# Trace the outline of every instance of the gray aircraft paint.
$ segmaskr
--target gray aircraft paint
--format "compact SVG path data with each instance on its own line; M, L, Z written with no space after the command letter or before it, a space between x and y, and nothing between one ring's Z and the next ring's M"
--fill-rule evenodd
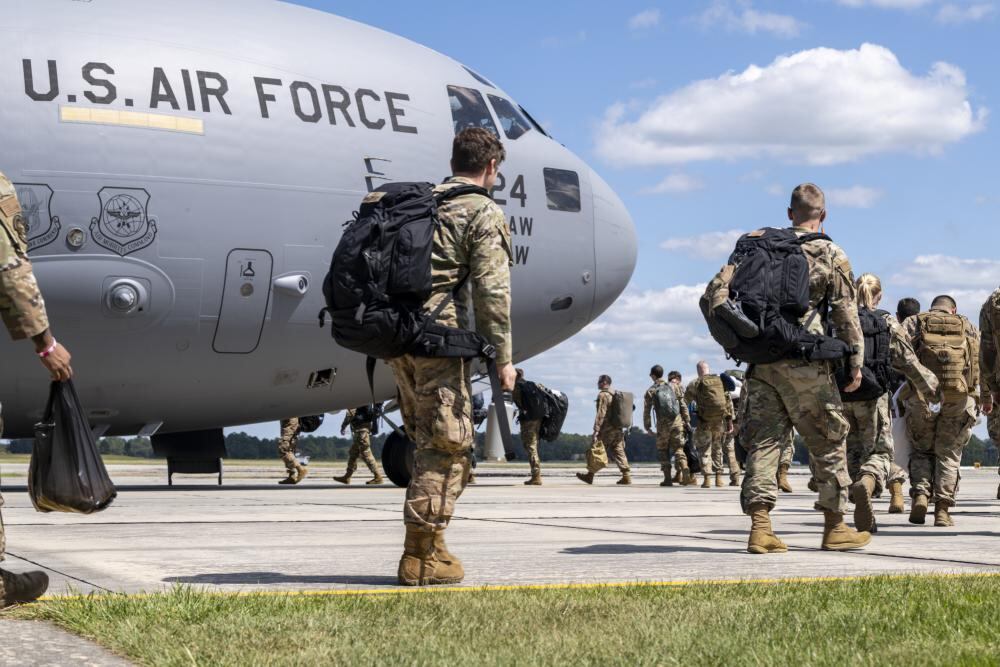
M440 180L446 176L453 128L447 85L459 86L509 99L454 60L397 36L319 11L264 0L144 2L134 0L6 0L0 62L2 169L16 184L30 214L33 259L57 336L73 351L78 389L94 423L114 433L135 433L144 425L163 422L163 432L213 428L341 409L367 401L363 358L338 348L316 318L323 304L321 284L340 233L366 191L388 180ZM509 215L518 262L513 273L515 358L523 361L574 335L618 298L631 276L636 256L635 228L621 200L584 162L535 128L507 145L503 187L494 193ZM2 341L4 379L0 388L8 437L28 436L43 407L48 384L29 348ZM579 176L582 205L579 213L549 210L543 174L545 168L575 171ZM124 282L142 301L140 309L124 315L109 302L109 289ZM383 366L376 377L379 398L393 395L392 375Z

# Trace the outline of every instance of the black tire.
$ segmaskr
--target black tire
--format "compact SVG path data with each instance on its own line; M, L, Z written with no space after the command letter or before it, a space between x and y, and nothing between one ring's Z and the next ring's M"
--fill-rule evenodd
M412 475L415 448L415 444L407 437L396 431L391 431L387 437L383 445L381 460L386 475L396 486L404 488L409 486Z

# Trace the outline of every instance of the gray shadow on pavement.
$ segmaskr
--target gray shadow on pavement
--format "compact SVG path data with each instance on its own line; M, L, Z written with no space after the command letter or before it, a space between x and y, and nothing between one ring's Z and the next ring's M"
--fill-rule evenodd
M575 555L614 555L637 554L702 553L745 553L745 548L714 548L690 546L642 545L618 544L597 544L583 547L570 547L563 549L560 553Z
M398 586L397 577L379 576L320 575L291 575L274 572L232 572L230 573L209 573L187 576L164 577L163 582L197 585L258 585L281 584L372 586Z

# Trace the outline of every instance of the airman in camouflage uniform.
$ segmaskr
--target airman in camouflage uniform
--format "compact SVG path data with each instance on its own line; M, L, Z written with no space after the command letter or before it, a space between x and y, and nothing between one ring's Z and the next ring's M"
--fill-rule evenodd
M722 487L723 449L727 451L731 477L734 481L738 476L740 468L735 455L735 448L729 449L726 445L729 438L734 432L734 414L733 405L729 393L725 392L724 400L725 410L721 415L709 415L706 410L698 408L698 424L694 434L695 445L700 455L703 479L702 488L709 488L711 476L714 470L716 486ZM689 384L685 392L685 401L697 404L700 387L708 376L721 380L719 376L710 374L708 364L702 360L697 366L698 377Z
M1000 288L987 299L981 310L980 318L981 348L980 346L981 390L981 403L983 412L987 415L987 426L989 437L995 446L1000 446L1000 412L997 408L1000 403ZM998 486L997 499L1000 500L1000 486Z
M542 485L541 471L539 451L539 435L542 422L540 419L529 420L523 419L523 412L519 417L521 442L527 454L531 475L529 479L524 482L525 485ZM517 381L514 388L512 398L519 411L522 407L521 382L524 376L523 369L516 369Z
M754 366L747 380L746 416L741 425L741 441L749 451L741 498L743 510L753 518L747 551L760 554L784 552L788 548L772 531L769 515L777 500L777 472L782 452L793 426L803 438L810 454L812 471L817 481L819 496L816 507L824 512L825 522L822 549L841 550L862 547L870 542L870 534L857 532L843 524L843 515L847 508L847 491L851 483L846 464L846 440L848 429L831 364L825 361L812 362L793 359ZM801 245L809 265L811 310L802 320L812 333L824 334L822 318L811 316L826 303L837 334L853 351L847 360L852 380L847 389L855 392L860 385L864 342L857 311L853 273L847 255L832 241L817 238ZM825 199L821 190L813 184L802 184L793 191L788 215L798 236L817 232L826 217Z
M349 451L347 467L345 475L333 478L339 483L350 484L352 476L357 469L357 464L359 457L374 476L365 485L379 485L383 483L384 479L378 464L371 451L371 435L372 425L371 421L360 421L357 417L358 409L351 409L346 412L340 431L343 436L350 427L352 434L352 445Z
M663 380L663 367L657 365L652 368L650 376L654 383L645 393L644 398L643 425L648 434L656 435L656 445L658 458L665 479L659 485L665 487L673 485L671 474L671 459L676 456L680 473L679 483L688 485L691 475L684 449L686 432L690 427L690 414L679 382ZM655 433L653 429L652 418L654 411L654 398L659 387L665 384L669 384L677 399L680 411L672 422L661 421L657 417Z
M939 390L930 394L910 380L899 395L905 406L906 426L911 445L910 467L911 493L912 502L909 522L920 525L924 523L929 501L935 504L935 526L945 527L954 525L949 509L954 506L959 484L962 453L971 438L973 428L978 420L978 408L980 373L980 335L975 326L966 318L957 314L957 305L952 297L941 295L933 301L930 313L907 319L904 329L918 356L937 373L933 365L924 355L931 351L921 327L926 315L960 318L962 329L959 336L964 338L966 348L964 366L956 389L948 377L939 375Z
M577 473L577 478L588 484L592 484L596 473L608 465L609 458L614 460L622 475L617 484L631 485L630 469L625 450L625 437L623 429L613 425L607 417L615 394L611 389L612 380L608 375L602 375L598 381L599 394L596 403L596 411L591 448L586 452L587 466L587 473Z
M428 358L406 355L389 361L396 380L404 422L416 445L413 476L404 502L405 544L398 571L400 585L455 584L465 578L461 562L449 552L443 538L458 500L469 480L473 439L471 376L475 360L456 358ZM504 213L490 198L475 193L447 199L438 209L440 224L435 232L432 259L433 292L424 307L431 312L451 295L465 277L469 277L459 295L444 307L438 319L444 325L471 328L470 303L476 331L494 346L503 389L512 391L516 375L512 363L510 273L513 262L509 229ZM506 152L495 135L480 128L468 128L456 135L451 164L454 176L438 187L438 191L464 184L475 184L491 190Z
M794 490L791 486L788 477L788 473L793 462L793 458L795 449L794 444L794 432L790 432L785 443L781 448L777 476L777 483L780 490L785 493L790 493Z
M71 357L68 351L53 338L50 329L46 309L27 254L28 250L27 230L14 186L5 175L0 174L0 316L13 340L31 339L42 363L55 381L65 381L72 378ZM48 575L39 571L17 574L0 569L0 608L35 600L44 593L48 585ZM0 516L0 561L5 557L5 530ZM0 418L0 436L2 436L2 418Z
M287 473L286 479L280 481L279 484L288 485L299 484L308 474L306 467L300 464L295 456L298 439L301 433L300 421L298 417L280 420L280 436L278 446L279 455L285 465Z

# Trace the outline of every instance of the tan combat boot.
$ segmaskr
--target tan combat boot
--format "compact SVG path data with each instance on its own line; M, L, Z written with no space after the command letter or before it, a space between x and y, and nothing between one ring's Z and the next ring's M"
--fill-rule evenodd
M954 522L949 512L950 507L947 503L939 501L935 505L935 512L934 527L949 527L954 526Z
M715 477L715 487L723 487L724 485L723 480L723 476L721 472L716 472Z
M370 480L366 482L366 485L372 486L379 485L383 484L385 480L382 476L378 474Z
M302 465L297 465L296 469L297 475L296 484L304 480L308 474L308 471L306 467Z
M824 510L825 526L821 546L822 550L842 551L861 548L869 544L871 540L871 534L867 532L860 532L851 528L844 523L842 514L833 512L829 510Z
M928 509L928 499L926 495L918 494L913 499L911 505L911 511L909 517L909 522L918 525L924 525L925 521L926 513Z
M888 513L893 514L899 514L903 513L905 508L904 503L904 498L902 488L902 482L897 480L889 483L890 498L890 503Z
M788 550L787 545L774 534L772 528L767 506L763 502L749 506L752 524L747 549L749 553L756 554L784 553Z
M678 469L672 479L673 484L682 484L682 474L684 469L678 468ZM1000 489L998 489L998 497L1000 497Z
M664 475L664 479L658 484L662 487L672 487L676 481L676 477L672 479L670 473L670 469L671 468L667 467L662 469ZM681 473L678 471L678 475Z
M525 481L523 485L533 485L538 486L542 485L542 480L540 472L533 472L529 480Z
M421 586L460 583L464 577L464 570L460 561L447 551L443 538L443 532L433 533L422 531L408 525L404 545L404 551L398 567L398 584L405 586Z
M34 571L21 574L12 573L5 570L0 570L0 608L5 608L17 604L29 603L40 597L47 589L49 582L48 575L40 571Z
M710 476L706 473L704 473L703 476L703 481L701 485L701 488L711 488Z
M277 482L282 485L292 485L297 484L298 480L297 470L293 468L293 469L287 471L287 477Z
M624 472L621 477L617 482L618 485L631 485L631 478L629 472Z
M576 473L576 477L580 480L588 484L593 484L594 478L594 473L590 472L585 473Z
M877 533L877 527L872 500L876 484L874 477L866 474L861 476L861 478L850 487L851 498L854 503L854 521L856 530Z
M793 489L790 484L788 477L789 465L787 464L780 464L778 469L777 482L780 490L785 493L792 493Z
M346 474L342 476L334 476L334 481L347 485L351 483L351 474Z
M739 475L738 473L730 473L730 482L729 487L736 487L740 486Z

